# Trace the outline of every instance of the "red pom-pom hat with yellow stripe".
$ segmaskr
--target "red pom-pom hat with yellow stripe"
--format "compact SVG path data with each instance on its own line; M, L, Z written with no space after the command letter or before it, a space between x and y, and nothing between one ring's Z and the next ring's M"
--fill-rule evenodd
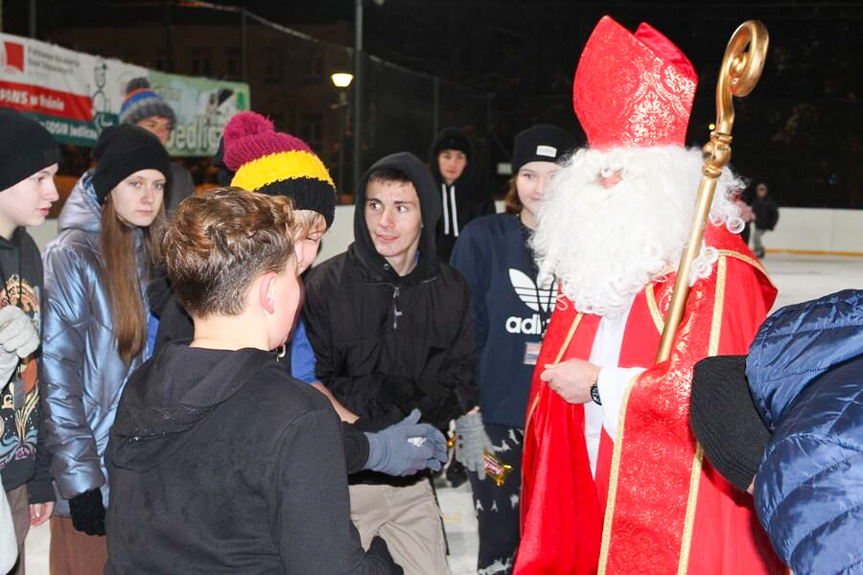
M303 140L286 133L276 132L273 123L268 119L254 112L241 112L230 120L224 129L224 165L235 173L230 185L252 192L286 196L292 198L296 210L310 210L323 214L328 228L332 224L335 210L335 186L329 172L320 159Z

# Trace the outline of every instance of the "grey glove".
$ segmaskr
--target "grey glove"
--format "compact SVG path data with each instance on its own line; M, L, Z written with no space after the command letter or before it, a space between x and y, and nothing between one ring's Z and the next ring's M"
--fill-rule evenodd
M0 348L8 353L14 354L23 359L31 355L39 346L39 336L31 319L21 309L14 305L8 305L0 309Z
M456 439L455 458L460 462L471 472L475 472L481 481L486 477L484 458L484 451L494 452L492 444L484 428L481 414L477 412L463 415L456 420Z
M446 440L442 433L430 425L417 423L422 415L418 409L414 409L405 419L376 433L365 433L369 443L369 457L364 469L385 473L394 476L409 476L428 468L437 471L447 459Z

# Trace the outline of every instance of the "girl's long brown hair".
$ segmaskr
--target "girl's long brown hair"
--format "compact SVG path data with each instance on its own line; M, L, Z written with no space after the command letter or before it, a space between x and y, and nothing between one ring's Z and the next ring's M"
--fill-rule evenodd
M512 214L519 214L523 207L518 195L516 183L517 178L517 174L511 177L508 183L508 189L505 198L505 213Z
M127 366L145 347L147 336L147 318L140 288L136 259L135 228L121 221L113 205L112 195L109 193L101 212L101 234L100 241L105 264L105 275L104 280L108 293L113 323L113 331L118 343L118 354ZM163 203L153 223L144 230L144 248L151 264L159 261L159 232L164 228L165 216Z

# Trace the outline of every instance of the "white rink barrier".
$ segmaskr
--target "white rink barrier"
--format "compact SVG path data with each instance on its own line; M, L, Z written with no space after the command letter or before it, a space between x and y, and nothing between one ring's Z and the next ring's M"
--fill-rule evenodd
M768 252L784 252L819 255L852 255L863 256L863 210L844 210L801 208L780 208L780 218L776 230L765 234L763 242ZM337 206L334 224L324 237L317 263L322 262L346 250L353 240L353 230L354 206ZM57 220L49 220L43 227L29 229L41 250L57 233ZM498 202L498 210L502 210L502 202Z
M848 210L805 208L790 208L780 208L780 218L775 230L764 235L763 242L767 252L785 252L818 255L840 255L863 256L863 210Z

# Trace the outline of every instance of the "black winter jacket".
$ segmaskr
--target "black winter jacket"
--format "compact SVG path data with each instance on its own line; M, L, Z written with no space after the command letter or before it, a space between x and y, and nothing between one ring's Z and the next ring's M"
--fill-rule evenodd
M303 574L317 573L353 575L401 573L386 554L365 553L351 519L344 458L338 418L325 397L305 384L290 378L269 352L253 349L230 351L191 348L177 343L169 344L131 377L121 396L106 455L112 500L107 512L107 540L109 559L104 572L109 575L146 573Z
M459 273L436 257L434 230L440 214L440 204L426 167L412 154L400 153L383 158L366 173L358 187L355 220L355 241L346 252L314 268L307 278L304 310L307 332L317 358L316 375L346 407L361 417L383 425L397 422L417 406L422 411L424 420L442 429L452 420L476 405L475 352L468 285ZM418 192L424 226L420 240L418 264L407 276L399 276L375 249L364 218L365 192L369 173L378 168L391 168L403 172L410 178Z
M154 350L154 355L159 352L171 342L188 342L194 337L194 325L191 318L174 295L169 279L163 269L158 269L155 277L148 286L147 295L152 311L159 319L159 323ZM363 470L368 461L369 451L369 443L364 431L380 431L377 427L361 420L352 424L343 423L343 432L344 448L348 473L355 473ZM291 353L287 353L277 361L289 376L291 373Z
M773 230L778 222L779 218L779 213L777 205L772 196L768 195L763 199L756 197L752 203L752 209L756 217L755 224L756 228L760 230Z

